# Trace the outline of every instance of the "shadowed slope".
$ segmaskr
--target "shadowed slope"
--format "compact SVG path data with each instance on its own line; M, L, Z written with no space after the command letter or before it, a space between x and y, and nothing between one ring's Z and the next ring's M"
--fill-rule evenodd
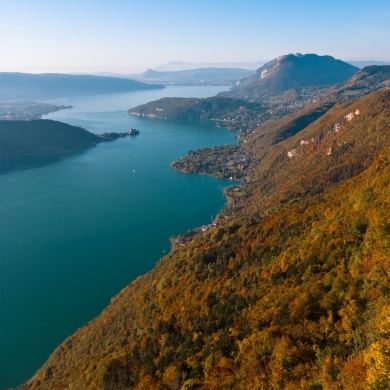
M31 121L0 121L0 160L17 156L55 154L72 151L85 148L97 144L103 140L99 137L78 126L72 126L61 122L50 120L33 120Z

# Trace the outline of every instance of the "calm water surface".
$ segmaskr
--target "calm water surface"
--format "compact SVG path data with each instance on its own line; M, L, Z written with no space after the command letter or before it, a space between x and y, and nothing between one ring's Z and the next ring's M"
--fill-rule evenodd
M0 174L0 388L18 385L31 377L58 344L101 311L121 288L150 269L169 249L169 237L208 222L224 205L222 191L230 182L200 175L188 175L175 172L170 167L170 162L194 148L232 143L235 134L206 123L185 123L143 119L128 115L126 111L131 107L166 96L199 97L213 96L224 87L170 87L164 90L146 91L102 96L62 99L52 101L59 104L71 104L75 108L51 114L46 117L83 127L94 133L109 131L127 131L131 126L140 129L140 135L103 143L83 151L71 154L45 164L41 161L33 161L36 167Z

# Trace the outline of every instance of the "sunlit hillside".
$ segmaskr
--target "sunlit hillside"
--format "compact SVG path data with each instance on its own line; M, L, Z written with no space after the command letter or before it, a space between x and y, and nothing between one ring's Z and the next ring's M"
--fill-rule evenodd
M390 163L389 156L390 92L378 92L354 103L337 105L297 134L262 151L253 140L252 150L260 150L263 158L255 163L254 181L244 187L245 203L237 217L172 252L158 263L154 270L136 280L118 294L100 316L78 331L57 348L32 383L24 388L39 389L286 389L383 389L389 386L388 334L389 280L389 191Z

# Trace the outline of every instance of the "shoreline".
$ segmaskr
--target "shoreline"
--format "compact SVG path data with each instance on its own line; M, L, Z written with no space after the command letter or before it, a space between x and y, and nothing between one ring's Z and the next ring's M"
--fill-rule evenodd
M240 184L225 187L223 191L223 195L226 200L225 206L219 212L211 223L200 226L190 230L183 234L169 237L171 248L169 253L191 241L196 237L200 236L211 230L215 229L220 223L221 219L225 220L231 217L231 211L236 208L234 199L239 195L238 192L241 188L243 184L251 181L249 171L252 162L250 153L245 152L239 145L227 144L220 148L216 147L212 148L205 148L195 151L191 151L185 156L178 159L170 164L171 168L178 172L186 174L197 174L209 176L221 179L239 182ZM186 162L191 163L191 155L198 152L200 156L206 151L210 151L213 158L213 163L204 168L202 172L191 171L191 166L189 170L184 169L180 169L176 167L181 162ZM239 171L235 170L231 165L232 160L232 156L222 153L223 161L216 165L215 158L222 156L217 154L221 151L229 153L225 149L233 146L233 151L239 151L244 152L245 158L247 158L247 164L241 166ZM210 165L223 170L228 170L235 176L226 177L220 177L220 171L212 172L205 172ZM234 177L240 173L243 174L238 178ZM233 195L232 191L237 192L237 196ZM235 157L233 154L233 161Z
M190 230L183 234L178 235L169 237L169 241L171 246L169 253L171 253L176 249L190 242L195 238L204 234L216 228L220 225L220 218L225 219L224 220L231 217L225 214L232 208L235 208L234 202L232 196L228 194L229 190L238 191L242 186L242 182L239 184L224 188L223 195L226 200L226 204L219 212L210 224L202 225Z
M69 154L87 149L98 145L103 142L107 142L114 141L120 138L133 137L137 136L139 132L137 134L123 133L118 133L112 132L110 133L94 134L97 138L94 142L87 144L81 145L65 150L61 150L48 152L26 153L22 153L10 155L11 156L0 157L0 164L17 158L42 157L46 156L48 157L52 157L56 156L60 157Z

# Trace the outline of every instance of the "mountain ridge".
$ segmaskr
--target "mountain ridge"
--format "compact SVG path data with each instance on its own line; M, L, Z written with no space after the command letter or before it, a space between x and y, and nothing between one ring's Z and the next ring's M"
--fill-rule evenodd
M247 62L221 63L191 63L179 61L171 61L171 62L160 65L155 68L158 71L164 72L167 71L176 71L193 69L213 67L220 68L239 68L248 70L253 71L257 69L267 61Z
M390 65L386 65L378 66L374 65L365 67L362 69L349 79L343 82L337 84L330 89L328 94L332 97L344 100L351 99L356 99L375 91L383 89L390 89Z
M124 92L136 90L163 88L163 86L159 85L146 84L139 81L110 77L104 77L88 75L76 75L49 73L39 74L0 72L0 100L21 99L27 99L50 98L54 97L103 93Z
M235 82L242 78L251 74L252 72L244 69L236 68L221 68L210 67L206 68L201 68L184 70L174 71L157 71L150 68L139 77L140 80L146 80L156 82L163 82L167 83L174 82L209 82L228 81Z

